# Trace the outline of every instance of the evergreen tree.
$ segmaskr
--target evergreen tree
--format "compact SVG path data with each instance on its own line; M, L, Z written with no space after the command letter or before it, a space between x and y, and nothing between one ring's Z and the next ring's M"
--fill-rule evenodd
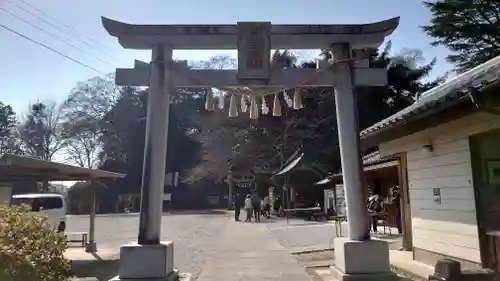
M10 105L5 104L0 101L0 156L4 153L20 153L20 144L16 135L16 130L17 121L15 113Z
M271 169L275 168L299 148L305 153L305 160L313 163L324 170L336 170L340 165L338 142L337 123L335 111L335 100L332 88L313 87L304 89L303 96L304 109L294 110L283 106L283 117L262 116L248 129L249 133L246 144L241 142L239 150L250 151L249 158L257 159L255 165ZM410 49L403 50L395 55L390 55L391 43L389 42L381 51L371 50L371 67L388 69L388 85L384 87L362 87L357 89L358 109L360 128L362 130L412 104L423 92L434 87L443 81L445 77L440 77L431 81L425 80L436 63L435 59L425 63L421 51ZM280 55L273 54L274 61L284 62L285 67L315 68L315 63L305 62L297 65L296 58L286 58L292 54L285 52ZM272 95L268 99L268 104L272 104ZM328 52L323 52L323 56L328 58Z
M422 27L427 34L435 40L431 43L435 46L441 45L446 47L453 52L447 57L447 61L455 65L457 72L463 72L488 60L500 54L500 0L436 0L434 1L424 1L423 4L430 9L432 15L430 23Z

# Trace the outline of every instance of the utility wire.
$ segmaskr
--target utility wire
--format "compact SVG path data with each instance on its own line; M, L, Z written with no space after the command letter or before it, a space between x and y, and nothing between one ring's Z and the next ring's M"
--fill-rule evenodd
M0 28L2 28L25 39L31 42L41 46L48 50L57 54L78 64L84 67L103 75L107 74L95 68L78 60L73 58L58 51L50 47L31 38L25 35L6 26L0 23Z
M53 37L62 42L98 60L115 68L115 65L98 57L75 45L67 41L53 33L50 32L28 21L17 15L12 13L4 8L0 7L0 11L2 11L33 27L38 30L48 35Z
M3 0L12 4L21 10L51 26L66 34L84 44L88 46L97 50L110 59L117 60L117 59L109 54L106 50L111 50L104 46L95 40L88 36L74 29L46 13L26 1L22 0L18 0L47 18L53 21L53 22L43 18L42 16L38 15L16 3L12 0ZM95 44L93 45L78 37L78 36L83 37L88 40ZM62 28L62 26L66 28Z

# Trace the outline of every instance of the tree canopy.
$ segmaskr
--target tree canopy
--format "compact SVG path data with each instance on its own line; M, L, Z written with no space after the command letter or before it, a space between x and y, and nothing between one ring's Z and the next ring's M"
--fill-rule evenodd
M453 53L447 56L447 60L456 66L456 71L463 72L488 60L500 54L500 2L495 0L435 0L433 1L424 1L423 4L430 9L432 14L430 23L422 27L425 32L434 39L433 46L441 45L446 47Z
M297 110L290 109L291 92L288 92L286 96L280 95L282 107L282 116L262 115L258 120L251 120L244 114L228 121L227 115L223 116L218 123L213 121L210 138L215 144L210 146L206 150L221 151L223 145L227 145L231 152L229 159L237 163L243 161L252 167L262 170L274 171L282 165L286 159L299 149L306 154L305 161L320 171L338 170L340 166L334 92L332 88L324 88L317 87L303 89L304 108ZM390 55L391 43L389 42L382 51L370 50L372 67L384 68L388 69L388 87L366 87L357 89L358 106L360 126L362 130L408 106L416 100L420 94L442 82L445 76L432 81L425 80L435 64L435 59L425 63L420 50L407 49L395 55ZM299 67L303 68L316 67L314 62L301 62L288 51L276 51L273 55L273 63L282 67ZM272 108L273 95L265 97L266 104ZM223 166L220 171L226 171L227 167ZM328 52L322 54L328 58Z
M18 129L19 135L21 142L22 148L25 154L45 160L51 161L55 154L65 147L65 140L64 136L65 132L62 125L62 117L59 104L53 102L38 102L30 106L28 112L25 117L21 122Z
M20 143L16 137L16 133L17 119L14 111L12 107L3 103L0 100L0 155L6 153L20 153L21 151Z
M144 155L147 109L147 91L126 87L121 89L120 95L114 105L102 118L99 122L102 134L99 139L102 143L101 159L117 161L122 163L121 167L125 169L120 171L129 175L129 179L134 181L137 192L140 185ZM175 92L172 96L169 125L167 163L166 172L181 172L192 167L198 163L201 156L201 144L190 135L196 129L191 117L200 110L204 102L202 98L182 90Z

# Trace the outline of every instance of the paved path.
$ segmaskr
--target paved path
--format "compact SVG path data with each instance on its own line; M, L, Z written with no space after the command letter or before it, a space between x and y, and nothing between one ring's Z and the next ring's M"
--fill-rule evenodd
M220 238L218 245L218 251L214 254L207 261L203 267L197 281L306 281L311 280L310 276L304 270L289 253L277 240L266 226L266 222L258 223L252 223L236 222L229 220Z
M276 237L281 245L291 251L297 251L318 249L331 248L333 247L333 242L335 238L335 225L331 222L325 222L305 221L302 219L290 219L288 225L284 219L275 219L273 218L271 223L266 224L274 237Z
M175 267L182 272L190 272L195 280L205 262L210 259L217 251L217 244L228 221L231 221L225 212L217 214L207 211L199 212L187 212L171 214L164 214L162 220L162 240L169 240L174 241L174 249L175 253L174 260ZM103 252L108 250L118 252L120 246L137 240L139 218L137 214L112 214L96 217L96 238L98 250ZM88 231L88 226L89 220L88 216L72 216L68 218L68 232Z

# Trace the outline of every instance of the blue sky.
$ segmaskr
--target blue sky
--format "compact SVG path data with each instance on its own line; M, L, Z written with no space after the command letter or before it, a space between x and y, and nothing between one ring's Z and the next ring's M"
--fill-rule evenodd
M184 0L180 1L152 0L65 0L47 0L41 1L25 0L61 22L90 37L106 48L104 51L115 59L111 59L98 50L66 35L17 8L13 3L31 9L19 0L0 0L0 7L9 11L64 39L86 52L73 48L47 35L0 10L0 23L97 69L106 73L114 71L114 67L131 67L135 58L148 61L150 56L149 52L123 50L115 40L105 32L101 25L100 17L104 16L121 21L140 24L208 24L213 23L232 24L238 21L270 21L281 24L316 24L365 23L383 20L392 17L401 16L400 26L391 37L394 53L406 47L422 49L425 58L429 60L436 56L438 63L432 75L437 76L446 72L451 67L443 60L447 53L446 49L431 47L429 38L420 30L419 26L428 22L430 15L427 9L421 6L421 0L349 0L254 0L250 1L210 0ZM0 100L13 106L18 113L24 111L29 103L38 99L61 101L78 81L85 80L99 74L0 28L0 81L1 85ZM227 51L179 51L174 53L174 57L193 60L204 60L216 54L235 54ZM85 53L90 53L109 62L105 63ZM305 52L305 56L315 56ZM79 36L83 41L87 38ZM90 45L94 42L86 40Z

